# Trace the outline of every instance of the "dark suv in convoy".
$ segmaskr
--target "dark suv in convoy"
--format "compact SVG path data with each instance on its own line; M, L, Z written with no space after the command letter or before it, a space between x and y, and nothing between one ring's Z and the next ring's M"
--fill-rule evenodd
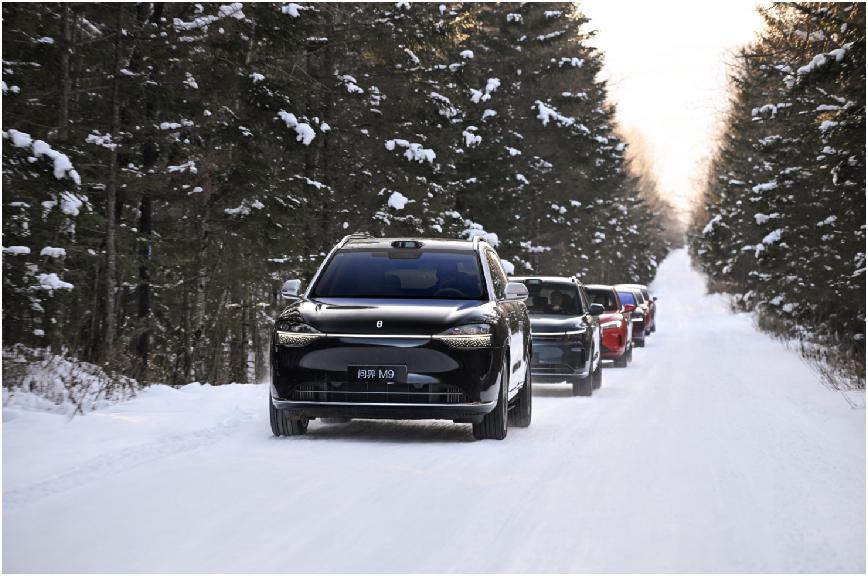
M509 282L495 250L483 240L389 239L350 234L330 252L302 296L298 279L285 282L282 295L291 301L276 320L271 349L272 376L269 408L272 431L276 436L304 435L312 418L445 419L472 424L475 438L504 439L509 423L524 428L531 422L530 323L525 302L527 291L522 284Z
M639 289L633 288L628 285L615 285L616 290L625 310L630 316L632 324L632 336L633 344L638 347L644 347L646 335L650 333L648 327L649 326L650 312Z
M532 329L533 355L531 368L534 380L538 382L571 382L573 395L588 396L602 384L601 333L598 317L604 310L600 304L591 304L582 284L576 278L539 276L535 277L514 277L509 280L523 283L527 288L529 294L527 302Z
M652 297L649 292L647 286L642 284L625 284L624 286L638 290L641 294L649 312L650 321L646 323L646 334L656 332L656 306L657 296Z

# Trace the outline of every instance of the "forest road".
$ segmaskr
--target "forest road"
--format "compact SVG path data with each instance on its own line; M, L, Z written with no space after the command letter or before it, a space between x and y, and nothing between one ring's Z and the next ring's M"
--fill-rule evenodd
M851 408L840 394L827 389L795 352L756 330L749 315L731 313L723 297L706 295L702 276L692 269L686 251L676 250L663 262L652 290L659 298L659 328L627 369L605 368L603 387L590 398L572 397L566 385L535 386L533 422L528 429L511 429L506 440L473 442L470 426L441 422L354 421L347 424L312 423L307 437L274 439L268 426L265 385L152 387L132 400L77 418L19 409L3 409L3 569L7 572L237 572L493 572L865 572L865 410Z

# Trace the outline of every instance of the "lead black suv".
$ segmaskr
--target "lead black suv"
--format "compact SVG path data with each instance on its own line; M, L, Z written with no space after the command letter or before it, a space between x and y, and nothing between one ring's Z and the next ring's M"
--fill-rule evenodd
M298 279L285 282L282 294L291 301L276 320L270 355L272 372L269 406L271 428L277 437L305 434L310 420L320 418L448 419L472 424L475 439L504 439L509 422L523 428L531 422L530 323L524 302L528 293L523 285L509 282L495 250L483 240L389 239L350 234L329 253L303 296Z
M536 277L514 277L509 280L525 284L529 292L527 303L532 327L533 356L532 375L536 382L570 382L573 395L588 396L602 384L601 329L598 316L604 312L603 305L590 303L584 287L576 278L540 276Z

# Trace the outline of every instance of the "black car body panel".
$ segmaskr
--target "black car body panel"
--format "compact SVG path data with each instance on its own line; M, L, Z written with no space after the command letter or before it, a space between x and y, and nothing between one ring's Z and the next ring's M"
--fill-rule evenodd
M635 306L630 315L632 326L632 338L633 342L644 343L646 336L646 331L645 318L648 316L647 311L647 304L643 303L644 299L640 290L629 285L620 284L614 286L618 293L620 298L629 305Z
M598 319L589 313L589 302L580 284L575 278L536 276L510 277L510 280L528 285L530 317L532 331L533 353L531 369L534 382L560 382L569 377L588 377L600 361L600 325ZM534 304L535 285L557 288L563 293L569 294L577 308L571 313L540 313Z
M511 400L524 384L530 357L530 325L524 301L505 299L506 277L492 248L481 241L413 240L422 245L412 250L445 250L471 254L478 259L485 292L483 299L337 297L307 296L316 293L317 279L338 250L370 250L392 255L394 239L345 238L327 258L305 295L288 305L277 319L277 327L303 325L313 332L287 336L275 329L271 349L273 405L301 418L333 417L414 419L429 418L476 421L496 407L501 371L506 361L509 396ZM394 366L401 374L393 380L355 381L354 371ZM443 334L457 326L488 325L491 333L481 339ZM300 346L284 344L282 338L305 343Z

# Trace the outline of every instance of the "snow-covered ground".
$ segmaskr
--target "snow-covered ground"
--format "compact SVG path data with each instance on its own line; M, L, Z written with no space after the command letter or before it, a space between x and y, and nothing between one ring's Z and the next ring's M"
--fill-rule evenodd
M865 414L825 387L797 355L754 329L749 315L731 315L722 297L705 296L703 282L681 249L663 261L654 292L659 296L659 329L628 369L606 368L603 387L590 398L571 398L565 386L537 386L532 426L511 430L505 442L473 442L469 425L434 422L357 421L336 426L314 422L306 438L274 439L266 417L266 385L153 387L137 398L75 418L7 406L3 413L3 569L7 572L153 571L398 572L442 571L713 572L865 572Z

